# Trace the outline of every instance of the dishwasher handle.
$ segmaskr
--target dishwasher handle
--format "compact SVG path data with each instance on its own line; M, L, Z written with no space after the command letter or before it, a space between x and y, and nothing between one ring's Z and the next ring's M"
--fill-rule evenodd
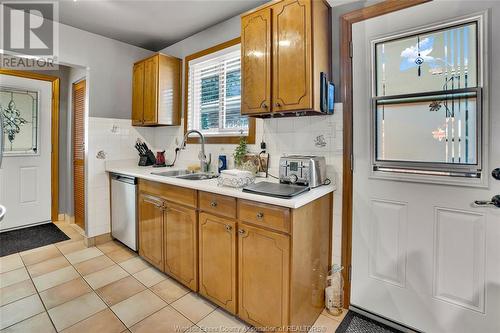
M137 183L137 178L130 176L113 173L111 175L112 180L118 181L134 185L138 184Z

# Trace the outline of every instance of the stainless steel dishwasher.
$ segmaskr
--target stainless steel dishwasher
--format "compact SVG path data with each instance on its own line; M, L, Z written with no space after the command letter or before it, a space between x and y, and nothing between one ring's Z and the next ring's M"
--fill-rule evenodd
M111 233L112 237L118 240L133 250L137 252L138 236L138 229L136 204L137 194L137 179L134 177L118 174L111 174Z

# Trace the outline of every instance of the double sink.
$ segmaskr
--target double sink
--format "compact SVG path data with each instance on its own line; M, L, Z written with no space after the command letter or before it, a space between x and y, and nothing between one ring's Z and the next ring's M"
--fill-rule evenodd
M217 176L216 174L208 173L198 173L187 170L168 170L170 171L157 172L153 172L150 174L166 177L171 177L180 179L193 180L204 180L216 178Z

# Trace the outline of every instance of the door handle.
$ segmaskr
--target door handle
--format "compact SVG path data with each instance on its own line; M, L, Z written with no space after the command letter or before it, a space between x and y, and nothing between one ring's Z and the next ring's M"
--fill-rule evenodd
M492 173L492 177L497 180L500 180L500 168L497 168L493 170Z
M494 206L498 208L500 208L500 195L494 195L490 201L486 201L478 200L474 201L474 206L479 207L490 206Z

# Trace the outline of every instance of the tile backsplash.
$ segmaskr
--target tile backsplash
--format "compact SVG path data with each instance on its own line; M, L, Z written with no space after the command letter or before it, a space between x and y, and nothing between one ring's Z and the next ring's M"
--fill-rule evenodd
M87 171L87 188L88 194L87 199L87 237L92 237L110 232L110 210L109 179L105 169L105 162L111 160L124 160L137 159L137 153L134 147L135 141L140 138L151 146L154 139L153 133L148 129L132 127L130 120L120 119L102 118L90 117L88 124L88 148Z
M174 156L174 150L181 142L184 136L183 126L147 128L132 127L130 120L90 117L89 121L88 180L88 237L96 236L110 231L109 206L109 181L105 171L105 161L139 159L134 146L136 139L140 138L148 144L153 151L165 150L167 163L171 162ZM257 153L261 151L260 146L261 141L265 141L270 158L270 174L278 175L279 158L284 154L296 154L325 156L327 165L327 176L338 186L334 196L334 249L333 258L335 263L340 263L342 176L342 142L343 138L342 113L342 104L337 103L334 115L322 116L257 119L256 128L256 143L248 146L249 151ZM227 155L229 168L234 166L233 154L236 144L206 144L206 153L212 156L211 170L216 170L218 156L222 154ZM199 144L189 144L179 155L175 166L182 167L200 163L197 157L200 149Z

